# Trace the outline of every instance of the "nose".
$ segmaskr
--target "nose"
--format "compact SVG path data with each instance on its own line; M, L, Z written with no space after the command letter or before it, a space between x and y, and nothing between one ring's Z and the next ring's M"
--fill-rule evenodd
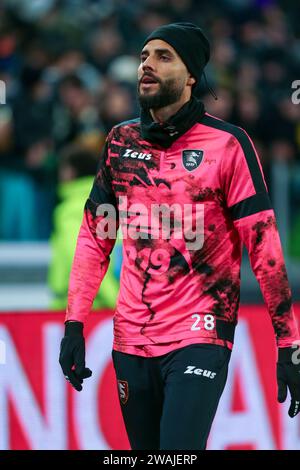
M149 56L143 61L142 66L142 70L145 71L149 69L152 70L154 70L154 63L153 58Z

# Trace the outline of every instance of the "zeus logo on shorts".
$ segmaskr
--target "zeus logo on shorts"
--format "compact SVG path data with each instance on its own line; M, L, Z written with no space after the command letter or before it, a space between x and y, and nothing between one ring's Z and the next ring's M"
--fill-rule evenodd
M194 366L187 366L186 371L185 370L184 374L194 374L199 376L203 376L212 379L214 379L216 375L216 373L209 370L198 368L197 368Z
M152 156L152 154L142 153L134 151L131 149L125 149L125 151L120 155L123 157L128 157L133 159L146 160L150 160Z

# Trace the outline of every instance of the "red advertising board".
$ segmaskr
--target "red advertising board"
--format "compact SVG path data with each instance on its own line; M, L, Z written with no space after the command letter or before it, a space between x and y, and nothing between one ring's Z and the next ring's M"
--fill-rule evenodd
M91 314L85 330L87 358L87 366L93 370L93 377L85 381L84 390L80 393L73 390L65 380L58 363L59 345L64 330L62 313L38 312L0 313L0 449L130 449L122 420L111 358L112 332L112 314L109 310ZM226 388L221 399L209 440L208 449L300 449L300 417L292 419L287 415L288 403L280 406L276 400L276 350L271 322L264 306L241 306L240 314ZM300 320L300 305L296 305L296 315Z

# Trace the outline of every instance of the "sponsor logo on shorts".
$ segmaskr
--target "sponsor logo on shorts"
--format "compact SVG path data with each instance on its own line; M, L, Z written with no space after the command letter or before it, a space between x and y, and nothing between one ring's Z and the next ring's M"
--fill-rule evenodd
M184 374L192 374L205 377L212 379L214 379L216 375L216 373L206 369L196 368L196 366L187 366L186 370L185 370Z
M129 389L128 382L123 380L118 380L118 385L119 397L122 404L126 404L127 400L128 402L129 393Z

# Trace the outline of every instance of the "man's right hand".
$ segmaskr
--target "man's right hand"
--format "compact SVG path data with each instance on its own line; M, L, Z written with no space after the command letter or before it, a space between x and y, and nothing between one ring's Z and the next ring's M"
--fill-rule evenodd
M77 391L81 391L83 380L91 376L92 372L90 369L85 367L85 340L83 334L83 323L76 321L67 321L65 324L65 335L61 341L60 350L59 361L65 377Z

